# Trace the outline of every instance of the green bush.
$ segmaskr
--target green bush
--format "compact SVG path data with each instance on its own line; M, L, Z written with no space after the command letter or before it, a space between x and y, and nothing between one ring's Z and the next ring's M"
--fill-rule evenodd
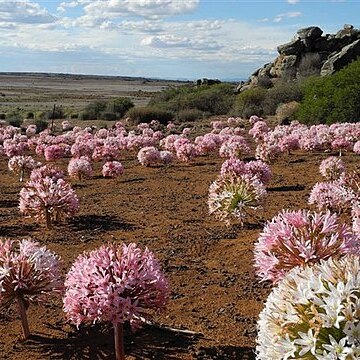
M13 110L7 113L6 114L6 120L8 121L9 125L16 127L21 127L22 123L23 123L23 119L21 115L19 110L15 109L17 110Z
M248 118L253 115L262 116L264 113L263 105L266 95L267 91L270 91L264 88L260 87L249 89L242 92L238 95L235 102L233 111L234 115L243 117Z
M95 100L97 101L90 102L85 108L83 112L83 117L85 117L81 120L86 120L93 119L91 120L99 119L100 117L100 113L104 112L106 110L107 106L107 102L103 100Z
M43 131L43 130L47 129L49 124L48 125L48 121L41 119L39 119L34 122L35 126L36 124L37 131L38 133Z
M324 123L330 124L336 122L355 122L360 120L360 60L357 60L333 75L320 78L310 78L304 82L303 88L304 94L304 99L300 105L299 111L297 112L297 116L300 121L313 124Z
M111 113L115 113L116 118L121 118L125 115L128 110L134 107L134 104L129 98L125 97L119 97L114 99L107 102L107 111ZM108 120L106 119L104 118L104 120Z
M158 120L161 124L165 125L174 118L174 114L172 112L154 107L150 106L144 107L135 107L130 109L125 115L130 118L133 124L145 123L149 123L153 120Z
M116 120L118 118L116 113L112 112L105 111L100 113L98 119L102 120L111 121Z
M183 109L185 110L181 110L177 113L176 118L177 121L180 122L194 121L202 118L203 116L203 112L197 109Z
M192 86L186 86L165 90L155 95L148 105L153 106L174 112L179 112L183 110L196 109L202 112L212 115L226 114L232 108L235 97L233 86L230 84L217 84L213 85L203 85L198 87Z

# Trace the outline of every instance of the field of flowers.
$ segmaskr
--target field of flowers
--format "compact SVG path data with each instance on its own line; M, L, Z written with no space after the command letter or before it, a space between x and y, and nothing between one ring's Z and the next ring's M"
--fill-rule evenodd
M249 121L238 118L216 117L187 127L170 124L165 128L156 121L131 127L125 122L118 122L110 129L82 128L65 121L59 124L52 135L48 130L38 134L32 124L22 131L2 124L0 128L0 334L0 359L123 359L122 337L126 359L313 359L358 359L360 344L360 244L360 123L308 126L294 122L286 126L275 126L271 121L252 116Z

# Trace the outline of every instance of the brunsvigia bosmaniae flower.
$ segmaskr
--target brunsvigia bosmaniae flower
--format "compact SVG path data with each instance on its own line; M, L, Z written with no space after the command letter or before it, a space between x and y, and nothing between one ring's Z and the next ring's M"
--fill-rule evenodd
M19 206L20 212L27 216L31 217L40 222L45 221L48 229L50 229L54 223L63 220L64 218L73 216L79 210L79 202L76 194L69 183L62 179L47 177L35 179L27 182L20 192L20 197Z
M164 309L168 300L169 292L169 285L154 254L146 248L143 252L134 242L128 245L124 244L110 244L89 252L85 252L76 259L66 277L65 283L64 310L68 318L78 326L85 322L109 322L113 324L114 328L116 359L124 359L122 325L128 320L133 328L139 327L144 319L151 319L153 313Z
M344 163L341 158L332 156L322 161L319 167L320 172L323 177L327 180L330 181L338 180L340 177L345 171L345 167Z
M322 211L327 210L340 213L348 210L354 200L354 193L349 187L345 186L342 179L334 181L328 182L324 182L316 183L313 187L310 192L308 203L316 206L318 210Z
M34 160L31 156L19 155L18 156L14 156L10 158L8 162L8 166L9 170L15 173L19 176L19 181L22 182L24 178L25 175L31 173L31 171L39 165L39 163Z
M326 360L330 359L343 360L355 360L360 358L360 257L353 255L348 255L340 259L332 259L324 260L313 266L299 267L292 269L270 294L258 322L258 332L256 352L258 360L293 359Z
M52 297L61 293L63 289L63 283L61 279L61 262L59 257L45 247L41 247L38 243L31 240L27 240L15 241L6 239L0 241L0 309L7 309L12 303L16 302L18 307L21 318L24 338L28 338L30 334L26 311L30 303L46 304Z
M300 210L295 211L283 210L270 221L266 223L255 245L255 266L257 274L262 280L268 280L276 282L282 279L288 271L297 266L317 263L323 259L327 259L331 257L339 257L349 253L356 253L360 255L360 242L347 224L341 222L338 216L329 212L323 213Z
M214 214L219 220L223 221L228 225L230 225L232 219L238 221L242 226L244 218L252 211L259 208L266 194L266 190L264 185L256 176L252 176L248 174L239 175L239 176L230 173L223 176L219 176L217 180L212 183L209 188L208 204L210 214Z

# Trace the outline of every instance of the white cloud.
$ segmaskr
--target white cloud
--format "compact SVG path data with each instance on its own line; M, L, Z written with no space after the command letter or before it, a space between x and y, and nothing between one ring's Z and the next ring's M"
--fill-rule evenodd
M21 1L8 0L0 2L0 18L2 23L17 24L43 24L52 23L56 21L56 17L50 14L47 10L43 8L37 3L27 0Z
M191 39L187 37L179 37L172 35L161 35L159 36L150 36L145 38L141 41L141 45L150 46L154 48L186 48L196 50L206 50L211 51L216 50L220 50L221 46L217 42L213 40L199 39Z
M273 21L277 23L282 21L286 18L294 18L302 16L302 13L300 12L289 12L285 13L276 15Z
M301 0L287 0L287 3L292 4L296 4Z
M62 2L58 8L59 11L65 11L66 8L70 7L83 6L86 16L104 19L111 19L129 16L134 16L152 19L159 19L193 12L198 6L200 0L73 0L69 2Z

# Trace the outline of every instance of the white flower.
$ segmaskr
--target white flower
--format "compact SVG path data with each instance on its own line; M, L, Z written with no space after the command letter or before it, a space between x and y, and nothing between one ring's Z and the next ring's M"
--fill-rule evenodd
M311 267L298 267L291 270L270 294L264 309L260 314L256 352L258 360L303 359L330 360L360 360L360 256L348 255L340 259L329 259Z
M298 334L301 338L302 339L297 339L293 342L301 346L301 351L300 349L299 355L302 356L308 353L309 352L314 355L316 348L316 342L317 340L313 333L312 329L309 329L307 333L299 332Z

